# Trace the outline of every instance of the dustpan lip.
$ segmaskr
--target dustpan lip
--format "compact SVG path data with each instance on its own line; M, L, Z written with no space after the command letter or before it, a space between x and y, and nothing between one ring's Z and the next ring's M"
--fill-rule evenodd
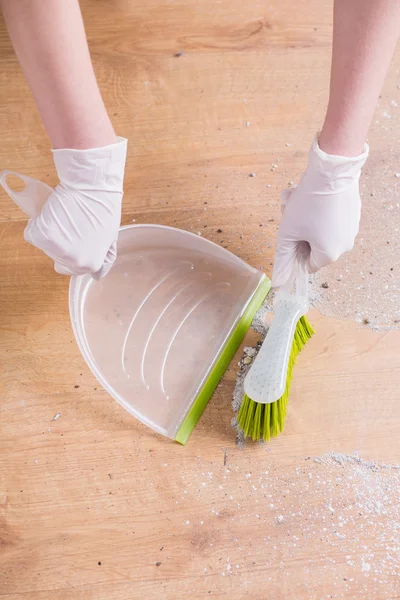
M229 256L257 273L258 269L254 267L232 252L219 244L202 236L187 230L167 225L147 223L135 223L133 224L124 225L120 227L119 232L130 229L139 228L154 228L175 231L179 232L195 239L201 238L202 242L214 247L218 248L218 251ZM73 280L76 278L85 276L80 275L71 277L70 288Z

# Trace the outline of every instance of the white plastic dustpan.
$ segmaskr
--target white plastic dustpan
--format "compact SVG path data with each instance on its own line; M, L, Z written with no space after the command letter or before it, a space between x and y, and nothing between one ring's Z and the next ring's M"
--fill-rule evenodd
M115 264L105 278L96 283L90 276L72 277L70 285L70 315L76 339L87 364L104 387L126 410L156 431L181 443L185 443L248 328L254 315L270 289L270 282L263 273L253 268L228 251L194 234L168 227L153 225L134 225L121 228L118 243L118 256ZM38 214L52 190L49 186L24 175L4 171L0 173L0 183L19 207L31 217ZM25 188L17 193L7 185L7 175L16 175L24 182Z
M128 411L154 430L179 442L185 443L248 328L254 315L270 289L270 283L263 273L253 268L228 251L196 235L178 229L154 225L134 225L121 228L118 245L118 257L115 265L103 280L96 282L89 276L72 277L70 287L70 314L77 342L88 365L106 390Z

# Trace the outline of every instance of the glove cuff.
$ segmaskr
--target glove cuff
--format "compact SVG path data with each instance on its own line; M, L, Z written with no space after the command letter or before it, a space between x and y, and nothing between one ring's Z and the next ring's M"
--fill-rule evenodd
M54 162L60 182L65 188L76 189L80 191L98 190L123 193L123 183L128 141L124 138L118 137L116 143L104 147L84 150L68 149L52 150Z
M317 133L314 139L309 154L309 163L308 170L315 172L327 179L334 181L341 178L352 179L357 178L369 155L369 145L365 144L363 153L354 157L348 157L337 155L330 155L323 151L319 146Z

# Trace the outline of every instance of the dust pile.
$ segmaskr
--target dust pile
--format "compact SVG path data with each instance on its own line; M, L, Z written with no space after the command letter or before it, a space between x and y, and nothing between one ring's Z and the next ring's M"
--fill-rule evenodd
M325 570L331 573L333 588L340 582L348 592L356 590L366 598L371 590L371 582L384 587L386 593L400 590L400 581L400 466L383 464L364 460L357 455L348 455L333 452L322 456L305 459L303 466L297 466L284 475L275 474L279 481L271 485L276 489L271 495L271 500L286 526L288 535L284 536L280 544L286 547L292 557L299 553L298 546L316 543L318 548L317 562L323 561ZM286 484L288 493L280 494L281 484ZM295 490L297 501L294 506L291 488ZM356 575L362 574L367 578L364 582ZM394 580L387 586L392 575Z
M183 494L178 497L177 504L181 512L182 526L198 531L204 528L214 533L202 547L204 573L214 577L230 577L238 598L247 588L251 572L262 570L267 591L269 583L283 590L286 581L296 582L296 597L317 599L336 598L395 598L400 591L400 465L389 465L364 459L356 454L329 453L319 456L291 459L289 465L275 456L265 454L263 460L254 460L253 454L235 450L229 452L227 462L221 460L219 466L198 459L198 467L189 473L182 471ZM195 519L184 516L194 501L197 507ZM185 491L189 478L194 497ZM223 545L218 543L221 531L225 532ZM266 593L259 598L282 597ZM206 508L211 497L212 503Z
M370 597L372 583L382 587L388 598L400 588L400 466L364 460L357 455L348 455L333 452L322 456L305 459L303 463L282 474L276 469L274 476L256 483L261 486L267 484L270 506L274 507L277 520L285 529L277 543L281 550L293 559L305 552L308 543L318 548L318 556L314 556L312 560L324 565L324 570L331 575L332 593L338 584L348 592L357 590L361 597Z

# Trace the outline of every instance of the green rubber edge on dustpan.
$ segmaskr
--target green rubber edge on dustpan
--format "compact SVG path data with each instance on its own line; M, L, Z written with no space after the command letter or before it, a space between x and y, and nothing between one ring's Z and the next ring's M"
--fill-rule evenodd
M174 439L182 445L186 444L192 432L203 412L214 391L243 339L251 324L255 314L262 304L271 287L271 281L264 275L261 280L238 323L232 332L225 346L213 367L206 381L200 391L188 414L185 418Z

